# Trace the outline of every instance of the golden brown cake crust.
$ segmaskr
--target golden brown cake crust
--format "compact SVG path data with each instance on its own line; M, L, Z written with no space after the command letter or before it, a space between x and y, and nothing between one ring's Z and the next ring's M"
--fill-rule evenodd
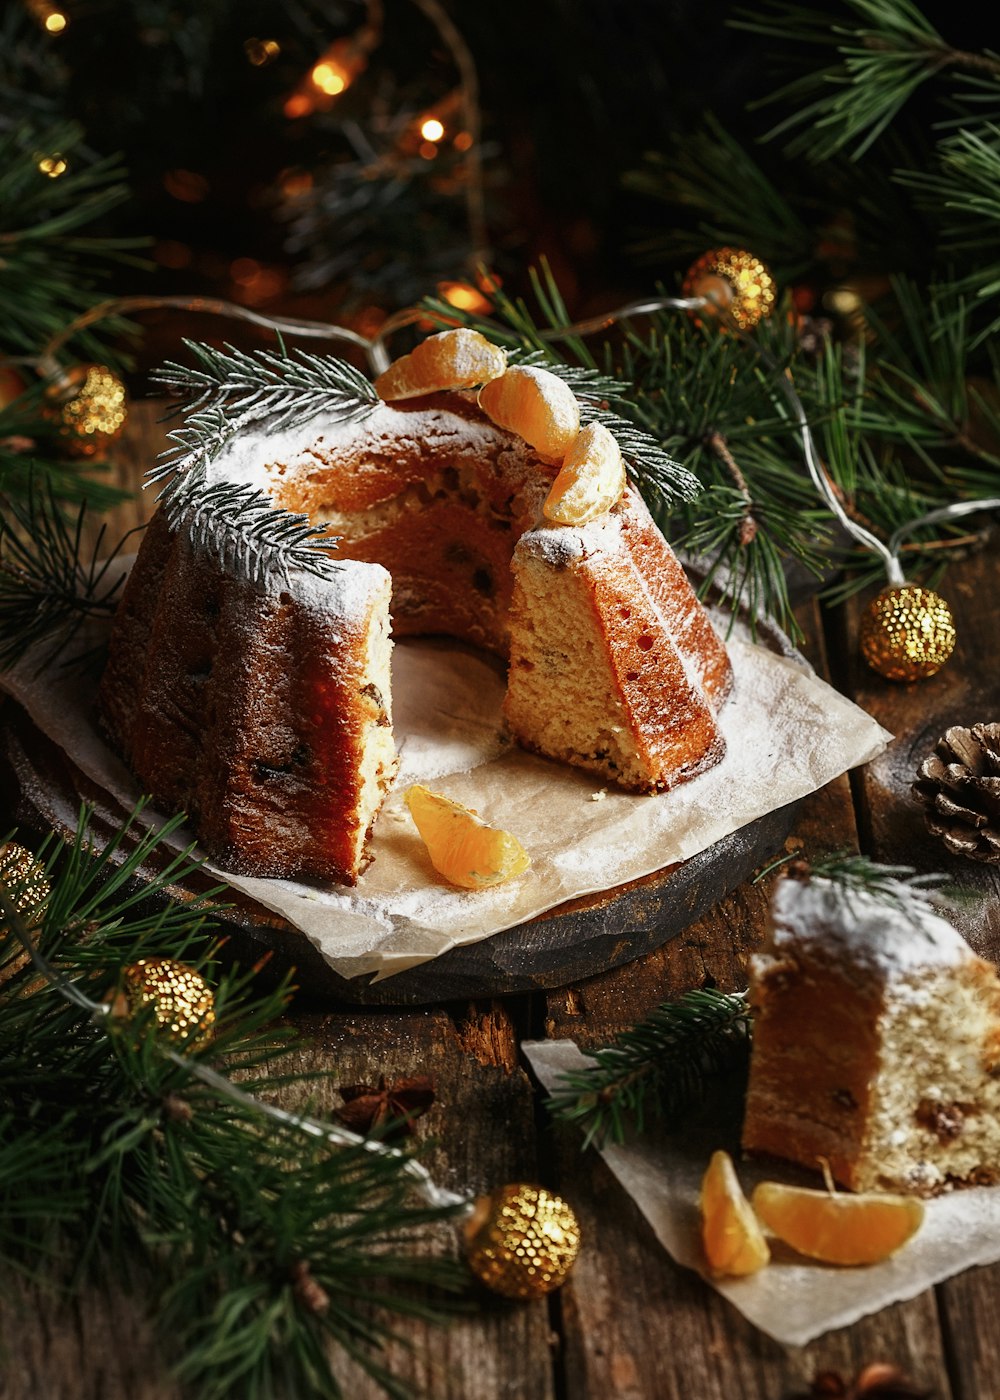
M393 618L400 633L442 632L505 654L526 613L511 600L529 585L525 542L560 540L580 557L572 571L585 597L585 629L608 672L608 716L626 760L608 762L600 735L587 745L553 743L507 709L514 735L526 748L597 771L635 791L663 790L717 762L725 749L714 713L732 682L728 658L679 565L633 490L594 528L544 525L541 508L554 474L521 439L487 421L467 395L439 394L398 407L382 405L360 423L316 424L237 446L208 465L209 482L258 487L286 509L305 512L342 536L337 554L344 567L393 575ZM141 783L163 808L190 812L202 842L219 864L243 874L356 880L366 819L357 816L357 771L377 716L361 668L375 602L349 617L303 605L297 594L232 578L208 549L192 547L185 524L173 531L159 512L151 524L122 599L100 695L106 726ZM536 613L531 625L544 652L563 607L557 568L547 574L543 587L556 589L550 613ZM572 689L549 686L545 704L555 714L574 705ZM383 759L377 781L389 781Z

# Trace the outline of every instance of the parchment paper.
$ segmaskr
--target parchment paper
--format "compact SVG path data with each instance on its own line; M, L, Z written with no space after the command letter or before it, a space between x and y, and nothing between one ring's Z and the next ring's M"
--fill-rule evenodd
M396 645L393 664L394 722L402 759L396 785L376 824L372 847L375 858L354 888L244 878L218 871L228 882L299 927L341 977L388 976L517 924L573 897L613 887L695 854L766 813L794 801L881 752L890 737L874 720L798 663L751 644L745 631L729 641L736 686L721 715L728 753L718 766L664 795L632 795L601 787L600 780L519 750L502 732L500 709L504 688L503 668L481 653L446 642L407 640ZM517 836L533 859L526 875L490 890L470 892L446 886L434 871L402 799L413 781L425 781ZM140 793L133 779L99 734L94 713L94 688L61 659L39 672L37 658L30 657L0 677L0 683L84 773L129 810Z
M1000 1260L1000 1189L983 1187L960 1190L926 1202L926 1219L917 1234L895 1255L881 1264L860 1268L846 1268L806 1262L774 1240L771 1263L755 1275L741 1279L713 1279L707 1272L699 1237L698 1195L700 1183L713 1149L724 1148L733 1154L743 1189L748 1195L759 1180L783 1180L789 1183L819 1185L818 1181L790 1165L738 1159L739 1118L717 1097L678 1133L651 1135L624 1146L602 1147L601 1156L644 1215L663 1246L679 1264L697 1271L757 1327L784 1345L797 1346L895 1302L915 1297L927 1288L970 1267ZM528 1042L522 1046L543 1087L550 1091L563 1074L593 1065L571 1040Z

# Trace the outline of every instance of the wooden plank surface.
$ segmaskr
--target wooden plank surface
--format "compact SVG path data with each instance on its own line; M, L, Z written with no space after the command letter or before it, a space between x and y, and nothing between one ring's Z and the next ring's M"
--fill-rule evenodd
M581 1173L578 1139L567 1131L560 1138L559 1188L572 1198L586 1228L599 1231L600 1248L583 1257L563 1291L569 1395L624 1395L630 1400L728 1400L732 1397L779 1396L807 1388L812 1377L828 1369L849 1375L871 1360L892 1360L943 1398L952 1394L933 1292L819 1339L806 1348L788 1351L760 1334L706 1283L667 1260L645 1221L604 1166L591 1154L589 1172ZM600 1045L634 1022L660 1000L705 983L729 991L746 987L748 958L764 939L773 874L757 885L744 886L659 954L618 972L550 996L548 1033L569 1036L582 1045ZM816 857L857 844L857 834L849 781L845 776L806 800L787 849ZM821 672L826 662L815 603L799 610L806 654ZM649 1334L670 1340L653 1359L648 1340Z
M428 1163L442 1185L477 1191L510 1179L539 1177L565 1192L579 1212L587 1246L568 1285L555 1299L524 1308L490 1302L442 1332L415 1322L402 1327L410 1348L393 1349L391 1363L424 1394L449 1400L723 1400L782 1400L828 1369L849 1377L871 1360L893 1361L942 1400L1000 1400L1000 1337L994 1321L1000 1302L1000 1269L979 1269L791 1353L760 1335L699 1278L674 1266L596 1154L581 1154L575 1132L550 1126L519 1058L518 1041L529 1036L572 1037L585 1047L603 1043L665 998L693 986L743 987L749 956L764 937L770 879L741 887L669 945L600 977L546 993L404 1011L301 1006L292 1014L312 1039L300 1062L322 1076L315 1107L334 1107L339 1084L417 1073L434 1075L439 1099L418 1130L432 1144ZM928 839L906 796L912 767L949 723L998 718L996 593L1000 568L995 556L978 556L960 565L947 584L959 625L960 647L952 666L926 687L892 687L860 671L855 658L857 603L833 619L834 680L900 737L852 788L845 777L807 800L786 846L813 854L859 842L870 854L939 869L993 893L986 912L966 915L965 933L981 952L1000 954L996 876L950 860ZM0 1398L7 1400L179 1400L139 1284L124 1280L61 1302L26 1286L0 1304ZM120 470L130 485L151 462L163 438L152 407L134 411ZM819 610L810 603L800 610L809 654L822 671L827 666ZM380 1393L365 1377L340 1370L349 1400L368 1400ZM149 511L149 495L118 514L125 527ZM283 1101L293 1104L301 1090L289 1089Z

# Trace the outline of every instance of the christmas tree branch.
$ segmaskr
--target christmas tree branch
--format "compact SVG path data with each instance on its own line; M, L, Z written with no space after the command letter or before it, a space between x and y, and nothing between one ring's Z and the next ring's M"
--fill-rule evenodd
M702 1097L707 1081L745 1066L749 1051L749 1015L745 997L704 989L689 992L676 1001L663 1003L637 1026L619 1036L612 1045L586 1054L595 1061L593 1068L565 1075L548 1102L554 1116L585 1128L585 1145L624 1141L628 1128L642 1134L650 1117L667 1120L669 1126Z
M37 659L40 670L73 643L84 624L92 618L110 618L116 608L122 577L114 562L134 530L127 533L103 559L106 528L102 525L88 554L83 545L88 505L81 505L73 522L65 520L50 480L37 483L30 475L25 500L0 499L0 669L12 666L37 647L41 648Z
M122 1013L105 996L119 984L120 970L142 955L179 958L213 976L210 895L189 903L170 900L155 914L146 911L191 869L188 851L172 857L158 876L147 873L160 834L145 834L125 856L138 812L103 852L94 851L85 810L68 851L49 841L40 854L52 891L40 910L25 905L33 876L29 871L0 886L0 966L6 989L0 1004L0 1120L13 1129L0 1139L0 1249L11 1266L42 1272L51 1256L146 1258L159 1291L157 1317L178 1358L177 1373L206 1397L285 1394L339 1397L342 1392L328 1365L328 1346L345 1350L395 1396L405 1392L377 1356L394 1332L387 1313L438 1316L439 1307L408 1294L407 1285L453 1289L459 1276L449 1258L419 1258L399 1247L400 1237L446 1219L452 1209L413 1202L406 1155L306 1137L297 1114L275 1119L255 1096L304 1076L280 1074L280 1063L298 1047L292 1030L271 1028L288 994L287 985L260 996L251 974L225 973L215 988L211 1041L194 1032L183 1042L170 1041L152 1013ZM45 1150L48 1166L39 1181L23 1170ZM28 1227L44 1206L53 1229L33 1233ZM141 865L147 874L138 892L130 878Z

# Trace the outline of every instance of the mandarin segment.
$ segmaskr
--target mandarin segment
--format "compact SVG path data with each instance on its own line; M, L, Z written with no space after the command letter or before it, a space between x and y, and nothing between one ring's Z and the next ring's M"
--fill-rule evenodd
M579 405L575 395L566 383L550 371L530 366L513 366L500 377L486 384L479 393L479 405L494 422L522 437L547 464L561 465L580 429Z
M573 443L543 505L543 515L553 522L570 525L583 525L605 513L621 498L626 486L626 474L620 448L614 435L600 422L592 422L581 429Z
M852 1194L793 1187L774 1182L762 1182L753 1191L752 1206L758 1217L774 1235L803 1255L826 1263L849 1266L871 1265L890 1257L916 1233L924 1218L924 1203L911 1197L877 1193Z
M469 889L482 889L501 883L525 872L531 866L530 858L519 841L505 830L488 826L470 809L417 783L407 790L405 801L435 869L452 884Z
M720 1150L713 1154L702 1181L699 1200L703 1248L712 1272L720 1276L745 1276L756 1272L769 1262L770 1252L759 1223L742 1190L729 1154Z
M428 337L411 352L397 359L375 381L375 391L384 402L422 396L433 392L476 387L503 375L506 369L506 351L494 345L479 333L467 328L458 328Z

